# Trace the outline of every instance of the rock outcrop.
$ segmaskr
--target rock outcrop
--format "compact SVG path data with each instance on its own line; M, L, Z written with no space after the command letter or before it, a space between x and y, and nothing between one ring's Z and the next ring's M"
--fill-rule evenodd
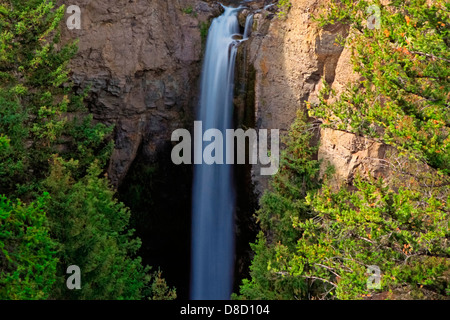
M114 185L118 187L139 151L151 161L165 144L170 143L170 135L176 128L190 127L195 110L202 57L202 36L201 29L207 27L209 19L220 14L219 5L196 0L169 0L161 1L139 0L81 0L71 1L63 0L59 4L76 5L81 8L81 30L62 28L62 36L63 42L79 38L79 52L71 63L72 78L80 92L89 85L91 88L88 100L90 110L98 121L115 125L115 147L108 170L109 177Z
M351 185L354 179L358 174L362 177L368 177L369 174L375 177L387 177L389 173L389 166L386 160L388 154L391 155L395 152L394 148L374 140L346 132L327 128L320 129L320 142L319 146L318 157L322 162L321 172L322 176L326 171L327 167L331 165L334 169L334 173L331 179L331 184L337 187L344 185Z
M322 29L313 18L328 0L291 0L292 6L286 18L278 17L275 6L270 7L255 14L253 32L248 44L246 45L248 61L254 70L254 98L255 126L259 129L279 129L281 133L287 132L296 116L298 110L306 110L305 105L306 101L316 102L323 78L332 86L336 76L336 71L338 64L341 70L348 68L351 73L351 67L339 61L344 48L335 44L335 40L339 36L346 37L348 30L347 26L336 25ZM257 193L261 194L268 186L269 177L259 175L260 169L258 164L253 169L253 180Z

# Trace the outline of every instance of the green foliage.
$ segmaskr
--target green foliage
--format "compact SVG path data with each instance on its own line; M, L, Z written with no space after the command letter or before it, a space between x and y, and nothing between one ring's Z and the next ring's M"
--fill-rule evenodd
M5 136L1 135L3 136L0 136L0 151L4 151L8 149L10 146L10 139Z
M58 140L66 129L67 120L65 114L76 99L72 99L70 93L71 87L62 85L68 82L68 61L77 51L76 44L70 44L58 49L59 34L57 28L64 14L64 6L55 10L52 2L42 1L26 1L0 2L2 9L2 17L0 21L0 106L0 135L6 135L10 140L10 147L0 153L0 192L16 192L21 185L31 185L43 177L48 167L47 159L55 150Z
M52 194L52 201L47 204L46 208L51 224L51 229L54 237L60 243L60 263L58 267L60 276L56 287L51 296L57 299L69 298L74 299L142 299L149 281L146 275L150 269L142 267L140 258L131 258L140 246L140 241L132 238L133 230L127 229L130 212L124 205L116 200L106 178L99 178L101 171L96 162L91 165L86 176L77 181L73 179L71 171L75 170L79 164L75 161L65 162L61 159L54 159L51 173L44 183L44 187ZM80 267L82 274L82 289L69 292L65 286L65 269L70 265L76 265Z
M412 299L441 299L449 292L450 248L448 243L450 219L450 188L443 176L412 162L406 157L390 155L390 161L400 163L400 168L393 167L388 181L372 178L364 179L357 177L351 190L344 187L335 191L327 178L322 184L318 176L318 161L312 159L315 148L309 147L310 132L297 120L290 132L291 139L286 142L286 149L282 157L282 165L278 174L274 179L272 190L265 193L260 202L262 208L256 213L263 229L252 248L255 253L250 270L251 279L243 281L238 299L361 299L385 292L384 298L393 299L401 298ZM367 283L369 276L368 267L376 265L381 271L381 288L377 290L368 288ZM330 176L331 170L324 176Z
M255 253L254 258L250 267L251 279L244 279L240 289L240 295L233 294L232 298L242 300L280 300L299 299L306 298L307 288L304 279L297 277L287 277L282 273L272 268L273 262L277 261L276 253L279 243L275 244L269 244L263 232L258 235L257 241L250 246Z
M140 245L140 241L132 237L133 231L128 228L130 212L124 205L116 200L106 178L99 178L114 146L111 138L112 128L95 122L82 103L85 95L74 95L68 76L68 63L77 51L76 43L60 46L58 29L65 12L64 6L55 8L53 3L47 0L13 1L0 1L0 194L4 194L10 199L21 198L27 205L18 200L12 203L4 196L0 196L0 299L141 299L152 296L174 298L176 291L164 287L164 283L159 274L151 275L135 254ZM69 265L79 265L82 273L82 290L69 291L65 284L66 270ZM154 294L150 283L154 283ZM43 192L46 197L39 197Z
M44 299L48 297L56 277L56 242L50 238L47 218L43 208L51 200L47 192L33 201L29 200L37 197L35 193L31 194L29 190L36 189L37 182L45 173L47 156L56 140L63 130L65 121L61 117L67 108L66 89L60 86L67 78L67 72L62 72L69 58L75 51L75 47L70 45L58 51L55 47L57 36L56 28L64 13L64 7L53 11L53 4L46 1L0 1L0 189L0 193L8 194L10 200L21 194L28 199L28 206L19 200L11 201L1 195L0 258L0 298L5 299Z
M168 287L166 282L164 278L162 278L162 272L159 270L153 273L153 281L151 285L151 300L175 300L177 296L176 294L176 290L175 289L171 289Z
M200 33L202 41L203 48L204 47L206 46L206 42L208 34L208 33L211 23L210 21L205 21L200 23Z
M79 159L79 168L78 173L85 173L87 168L95 161L98 161L100 167L102 168L106 166L114 147L114 142L111 138L113 127L108 127L101 123L93 124L93 115L91 114L80 119L76 117L70 122L68 122L66 128L67 136L60 139L60 145L65 147L62 156L66 159Z
M192 6L188 6L180 10L185 14L193 14L196 18L197 14L196 11L195 13L193 8Z
M320 189L316 171L319 163L314 160L313 152L291 152L297 148L303 150L307 145L301 138L287 141L287 154L282 156L299 165L283 165L274 180L274 188L261 198L261 208L257 214L263 231L252 248L256 252L251 267L251 279L243 282L238 298L263 299L269 298L296 299L363 299L374 295L386 299L443 299L449 294L450 247L448 243L450 222L449 137L449 31L448 27L450 3L443 1L392 1L385 7L378 1L343 1L332 2L319 20L323 25L340 22L351 24L350 36L346 41L353 53L352 59L355 71L362 75L362 81L351 86L338 97L326 86L321 92L319 105L306 104L311 116L321 119L324 126L368 136L396 147L397 151L386 155L384 161L389 173L385 179L369 175L356 177L352 185L335 185L328 171ZM366 8L374 3L381 8L381 30L365 28ZM368 266L378 266L381 271L381 289L368 288ZM308 133L294 128L290 134L304 135L309 140Z
M369 136L395 147L402 152L397 156L387 161L394 177L385 183L376 180L358 181L356 192L341 191L335 194L325 187L323 193L309 202L318 212L322 222L308 225L322 231L326 229L328 238L313 237L315 242L330 250L330 255L343 256L345 260L326 261L321 271L311 266L313 274L320 274L330 281L336 281L328 274L332 271L340 276L335 292L341 298L356 298L368 293L364 284L364 264L376 264L383 270L383 289L391 293L404 286L409 298L435 298L448 293L449 248L447 244L449 220L448 212L450 160L450 82L449 1L394 1L384 5L377 1L351 1L333 2L320 20L322 25L339 22L351 24L350 36L346 44L352 52L353 69L363 77L362 83L353 84L338 98L328 87L323 90L319 105L311 109L310 115L321 118L326 126ZM371 4L379 5L381 16L381 29L367 29L365 10ZM347 234L347 239L341 239L342 251L330 249L337 248L334 239L339 234ZM436 171L431 170L426 166L414 166L409 163L427 163ZM352 280L344 269L354 270ZM319 255L304 250L302 254ZM333 103L328 102L328 97L334 97Z
M374 294L378 291L367 289L367 268L371 265L379 266L382 273L380 292L392 292L407 287L411 298L423 297L425 293L420 290L425 286L428 291L444 295L450 279L444 273L450 269L450 249L446 239L449 235L449 203L450 195L448 187L434 188L425 191L401 187L397 190L391 189L382 179L365 181L358 178L355 184L356 190L352 192L343 187L335 193L326 184L318 195L310 193L306 201L313 207L316 213L313 217L293 226L303 231L298 243L298 252L288 261L281 263L283 270L294 275L294 270L301 270L302 276L320 283L325 290L320 290L317 295L321 298L335 294L338 299L355 299Z
M287 16L288 13L290 8L291 8L292 4L290 0L279 0L277 4L277 8L280 10L276 13L279 18L283 18Z
M187 14L191 14L193 11L193 10L192 6L189 6L183 9L182 10L183 13Z
M326 89L319 105L311 110L310 115L323 119L324 123L328 126L374 137L407 153L412 157L426 162L443 173L450 173L450 29L447 24L450 19L450 3L446 1L433 1L430 5L424 0L413 0L409 1L394 1L385 6L378 1L361 1L356 5L351 1L333 2L328 8L329 13L321 17L322 24L337 22L352 23L352 29L346 43L353 53L353 69L363 77L363 81L348 88L336 102L330 104L327 99L333 93ZM381 29L365 28L365 8L370 4L377 4L381 11Z
M286 148L281 154L280 169L272 182L272 190L264 194L260 202L261 208L257 213L257 217L263 231L258 237L257 243L251 245L256 254L250 267L252 280L244 280L240 291L242 296L234 298L251 299L277 299L304 298L306 294L306 282L300 278L287 277L273 266L277 264L277 253L283 250L286 256L294 254L296 250L296 242L302 233L292 227L293 223L309 216L312 209L306 204L305 199L308 190L314 190L320 186L319 171L319 162L312 159L318 147L310 146L310 141L314 127L306 123L300 113L285 140Z
M261 208L258 213L258 219L263 229L272 231L276 236L274 240L287 243L293 238L300 235L291 229L293 219L299 219L303 216L308 214L309 210L303 199L306 195L308 190L312 190L320 187L319 174L319 162L312 159L317 151L317 147L311 146L310 141L314 127L306 123L302 115L298 114L298 116L285 140L286 147L281 154L280 165L280 173L276 175L272 182L272 191L264 194L261 199ZM292 249L295 245L294 241L289 245Z
M24 299L28 300L35 299L45 299L49 296L54 282L57 261L56 256L56 244L50 237L46 215L44 209L49 200L49 195L46 193L34 202L26 205L19 201L13 202L9 200L4 196L0 196L0 299Z

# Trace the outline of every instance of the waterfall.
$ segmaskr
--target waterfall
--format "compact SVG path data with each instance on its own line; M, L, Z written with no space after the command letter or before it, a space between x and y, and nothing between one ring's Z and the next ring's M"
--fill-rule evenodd
M198 300L224 300L229 299L232 291L234 264L234 216L235 198L231 164L194 164L194 170L192 216L191 299ZM233 36L239 33L239 25L237 15L241 8L224 7L224 13L213 20L208 34L202 75L199 108L199 117L202 122L203 131L210 129L218 129L224 134L227 129L232 129L234 74L235 58L239 41L233 40ZM194 146L194 154L201 159L204 145L201 132L197 137Z
M249 39L248 38L252 30L253 22L253 14L249 13L246 19L245 28L243 36L243 40Z

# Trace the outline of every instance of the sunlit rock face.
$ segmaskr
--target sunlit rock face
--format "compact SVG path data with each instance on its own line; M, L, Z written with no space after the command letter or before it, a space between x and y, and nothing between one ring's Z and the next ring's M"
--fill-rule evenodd
M338 65L340 83L345 82L350 75L352 70L349 60L349 54L342 55L344 49L334 43L337 36L347 36L348 28L341 25L337 25L321 29L312 18L328 0L291 0L292 6L285 17L278 17L276 6L265 5L264 10L254 11L254 18L253 31L246 48L247 58L246 62L254 69L254 79L250 89L254 92L254 120L256 128L278 129L282 132L287 132L296 115L298 110L306 111L305 101L316 102L323 78L332 86L336 79ZM268 177L258 175L259 165L253 167L253 180L257 193L261 194L268 186Z

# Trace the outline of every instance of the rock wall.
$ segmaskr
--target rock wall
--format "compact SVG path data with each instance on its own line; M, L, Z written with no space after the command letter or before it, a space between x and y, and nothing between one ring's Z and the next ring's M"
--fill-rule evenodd
M287 16L283 18L277 17L275 5L255 14L253 30L250 43L246 46L248 61L255 70L254 89L254 109L255 124L258 129L279 129L281 133L288 132L298 110L305 112L305 101L316 102L323 78L330 84L335 83L336 69L339 63L342 72L347 68L347 75L351 70L347 61L339 61L344 48L336 45L334 40L339 36L347 36L348 27L341 25L337 25L323 29L312 18L328 0L291 0L292 6ZM252 175L256 191L259 195L268 187L269 176L259 176L260 168L257 164L253 169Z
M319 160L322 160L321 174L323 175L330 164L334 167L334 173L331 179L331 184L337 188L344 185L351 185L356 175L360 175L367 178L369 174L375 177L387 177L389 174L389 166L385 159L394 153L395 149L382 143L350 133L326 128L322 128L320 134L320 141L318 155Z
M58 4L77 5L81 8L81 30L62 28L62 36L63 42L79 38L79 52L71 64L72 78L80 91L88 86L92 86L88 100L90 111L94 113L95 119L102 122L115 125L115 139L116 145L109 165L108 174L113 184L118 187L139 151L150 161L156 159L158 151L170 142L170 136L174 129L190 126L195 112L202 55L202 45L201 28L211 18L219 14L218 5L196 0L167 0L163 1L143 0L63 0Z

